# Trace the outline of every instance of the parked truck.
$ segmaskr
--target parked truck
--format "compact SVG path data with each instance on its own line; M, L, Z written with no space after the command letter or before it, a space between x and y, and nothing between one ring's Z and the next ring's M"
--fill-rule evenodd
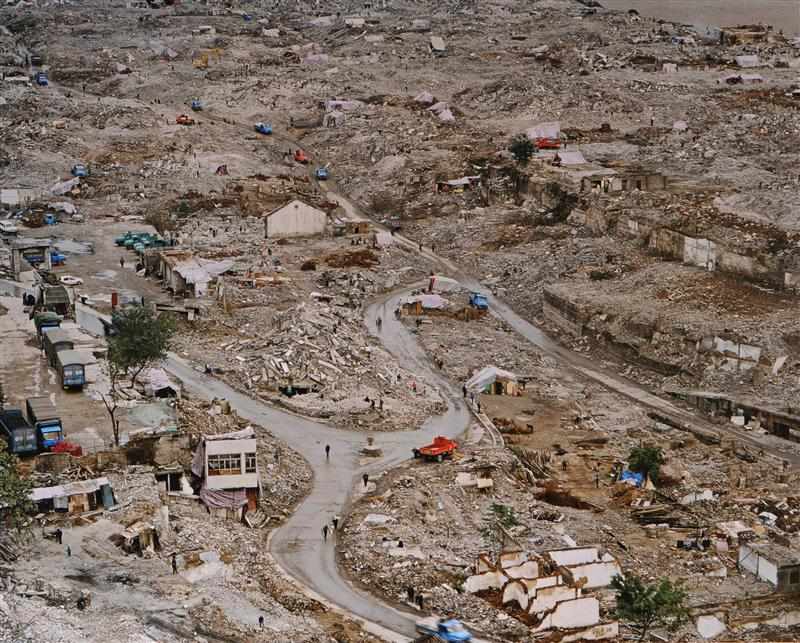
M59 328L64 317L56 313L48 311L36 312L34 318L34 322L37 333L37 337L42 341L42 332L44 328Z
M37 445L40 452L49 451L65 438L59 413L48 397L42 396L26 399L26 409L29 422L36 429Z
M38 71L34 76L34 80L38 86L49 86L49 80L47 72L43 71Z
M81 351L66 349L56 352L56 368L59 378L64 389L68 389L73 388L82 389L86 382L85 373L85 366L87 362L87 358Z
M35 428L30 425L20 409L7 409L0 412L0 437L6 441L10 452L19 456L34 455L38 452L38 447Z
M456 442L443 436L436 436L432 443L422 447L413 449L414 458L421 458L427 460L434 460L441 463L445 458L451 458L456 450L457 446Z

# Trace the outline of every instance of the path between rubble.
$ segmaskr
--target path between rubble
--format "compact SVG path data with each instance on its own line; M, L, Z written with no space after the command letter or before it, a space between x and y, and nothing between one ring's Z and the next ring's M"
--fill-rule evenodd
M436 435L455 437L464 432L469 423L470 413L455 386L433 370L419 345L401 323L394 319L393 311L410 290L404 289L385 296L367 308L365 315L368 328L405 368L418 375L421 382L436 386L447 405L446 413L429 418L420 430L378 434L374 443L384 451L380 459L361 459L358 452L366 443L366 434L343 430L277 409L237 391L220 380L200 372L179 357L171 355L165 365L192 392L204 398L225 398L241 417L265 427L285 441L305 458L314 471L314 481L311 493L297 508L287 522L271 536L271 551L279 565L301 584L355 616L407 637L414 636L415 615L402 612L355 588L342 577L338 569L333 544L323 542L321 527L336 514L344 515L354 489L360 489L362 472L373 475L384 471L411 457L412 448L431 441ZM324 450L326 444L331 445L331 459L326 461ZM375 320L382 317L382 329L378 331Z
M563 364L585 377L654 411L683 427L690 427L706 435L734 438L738 441L769 453L780 460L785 460L795 467L800 466L800 455L778 445L766 444L755 437L732 425L718 426L704 420L691 411L680 408L637 384L609 371L597 368L597 363L557 343L538 327L519 316L506 304L493 295L484 285L450 261L400 234L393 234L395 241L439 265L467 289L484 293L488 300L490 313L506 323L525 339L546 354L557 359ZM350 219L368 221L382 230L389 230L362 213L354 203L334 189L335 183L331 181L320 186L330 199L338 203L345 211Z

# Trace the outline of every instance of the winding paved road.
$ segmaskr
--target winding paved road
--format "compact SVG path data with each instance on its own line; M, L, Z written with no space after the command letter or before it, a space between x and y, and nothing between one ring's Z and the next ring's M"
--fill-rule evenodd
M340 430L275 408L241 393L219 380L200 372L175 355L170 356L165 367L180 379L195 394L208 399L215 397L226 398L239 415L268 429L288 443L308 461L314 472L313 490L283 526L276 531L271 540L271 551L283 569L317 594L355 615L405 637L413 637L415 615L399 611L356 589L341 576L337 567L333 543L323 541L320 528L336 514L343 514L353 491L360 485L362 473L383 471L409 458L413 447L431 440L435 435L458 436L468 427L470 414L457 389L432 369L419 346L402 324L394 319L393 312L408 290L404 289L385 296L366 310L366 324L401 365L436 386L447 405L446 413L429 418L420 431L375 434L375 444L383 449L383 457L363 462L357 453L366 443L366 433ZM331 445L331 459L326 461L324 450L326 444ZM381 332L376 329L376 320L380 316L383 320Z
M642 386L608 370L599 367L597 361L589 359L552 340L546 333L514 312L509 306L491 294L485 286L450 261L437 255L428 248L420 248L416 242L400 234L394 234L396 242L425 257L463 285L467 289L484 293L489 303L491 314L505 322L525 339L546 354L557 359L559 363L585 377L659 414L684 428L697 431L705 435L731 438L758 451L762 450L779 459L787 460L793 467L800 467L800 454L776 437L754 435L729 424L723 428L708 421L692 411L683 408L649 391ZM350 219L368 221L382 229L387 229L363 214L358 207L345 197L335 191L335 185L332 181L320 186L330 199L338 203L347 213Z

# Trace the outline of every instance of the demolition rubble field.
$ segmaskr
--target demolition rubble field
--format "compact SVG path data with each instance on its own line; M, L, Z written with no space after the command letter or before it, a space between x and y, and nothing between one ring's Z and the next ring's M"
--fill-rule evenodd
M798 511L796 463L800 452L800 321L795 313L800 277L800 206L798 164L800 51L788 25L698 29L573 0L355 4L174 2L34 0L0 8L0 220L20 225L19 238L52 246L67 255L55 278L71 277L71 305L90 307L96 324L118 304L141 302L178 320L173 353L250 397L379 442L373 434L414 431L450 408L448 392L405 367L367 326L368 309L407 289L395 313L473 414L452 458L416 458L369 478L329 539L341 571L368 595L416 615L452 615L489 640L518 641L638 637L633 625L617 617L611 581L576 567L681 583L687 593L688 620L677 633L657 630L660 640L732 637L738 640L797 639ZM288 582L269 553L268 534L287 520L314 487L314 469L287 443L238 416L226 400L202 401L185 392L166 401L132 386L121 411L124 445L113 449L103 405L104 369L84 394L64 392L46 366L19 296L35 279L31 270L15 275L11 236L0 247L2 288L0 372L7 401L19 406L31 394L51 395L84 456L39 457L19 467L38 487L113 486L115 502L85 510L41 511L25 539L0 538L0 641L377 641ZM705 416L701 429L672 421L582 378L559 359L536 349L455 280L469 277L599 370L616 373ZM260 496L235 516L206 508L186 489L199 443L233 432L257 445ZM323 230L287 238L269 237L268 217L298 200L324 218ZM629 468L632 449L660 447L664 460L657 475L637 477ZM788 552L773 583L751 563L753 540L769 555ZM131 231L158 234L165 248L127 249L114 238ZM514 159L508 144L521 134L536 148L528 160ZM50 84L30 83L33 55L41 55ZM91 348L102 364L106 347L98 340Z
M786 475L778 458L756 459L733 440L710 447L687 433L650 419L646 413L601 388L576 381L560 371L553 360L515 342L502 324L488 317L471 323L438 318L420 328L418 337L429 352L436 355L444 338L458 337L447 345L465 357L465 364L503 363L527 380L520 397L478 395L483 410L504 435L506 448L501 447L475 422L454 460L439 464L417 460L379 479L375 490L361 500L347 520L339 544L339 556L354 582L378 591L390 602L408 605L408 589L423 595L425 609L456 614L477 631L496 634L505 640L531 640L525 617L502 601L497 590L466 595L462 587L474 570L477 552L518 551L539 552L582 544L600 545L627 569L652 577L662 574L682 581L698 614L711 605L725 603L727 618L743 625L730 633L747 639L749 630L789 608L772 594L770 587L739 571L727 548L694 547L698 535L719 533L719 524L741 521L752 525L755 515L767 507L784 506L779 521L794 521L790 488L796 475ZM661 445L666 457L655 497L642 503L649 493L615 481L632 447L644 444ZM493 505L511 507L517 522L499 539L487 529ZM613 592L600 590L601 611L613 614ZM445 367L454 378L462 379L461 365ZM691 489L708 490L705 497L696 499ZM492 481L481 490L475 479Z

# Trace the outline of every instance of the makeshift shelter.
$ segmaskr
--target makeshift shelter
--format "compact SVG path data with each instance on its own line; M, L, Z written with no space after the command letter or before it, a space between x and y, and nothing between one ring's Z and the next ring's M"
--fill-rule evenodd
M468 391L496 395L519 395L520 391L519 380L516 374L493 366L487 366L479 371L464 384Z
M148 396L158 398L174 398L180 396L180 385L174 382L168 375L164 369L158 368L151 368L141 375L140 380L143 386L144 393Z
M83 513L96 510L101 507L109 508L115 505L113 490L107 477L74 482L56 486L35 488L31 490L30 498L37 506L39 512L44 513L52 511L65 512L70 514Z
M404 314L411 315L420 315L444 311L447 305L447 301L438 295L431 294L420 295L412 296L405 299L402 304L402 310Z
M462 288L461 283L454 279L440 275L430 275L428 290L429 293L442 292L451 292L456 291Z
M533 127L526 130L526 135L530 140L534 141L538 139L559 139L561 133L560 126L560 122L544 122L538 124Z
M558 151L555 155L552 162L554 165L567 166L582 165L587 163L586 159L580 151Z

